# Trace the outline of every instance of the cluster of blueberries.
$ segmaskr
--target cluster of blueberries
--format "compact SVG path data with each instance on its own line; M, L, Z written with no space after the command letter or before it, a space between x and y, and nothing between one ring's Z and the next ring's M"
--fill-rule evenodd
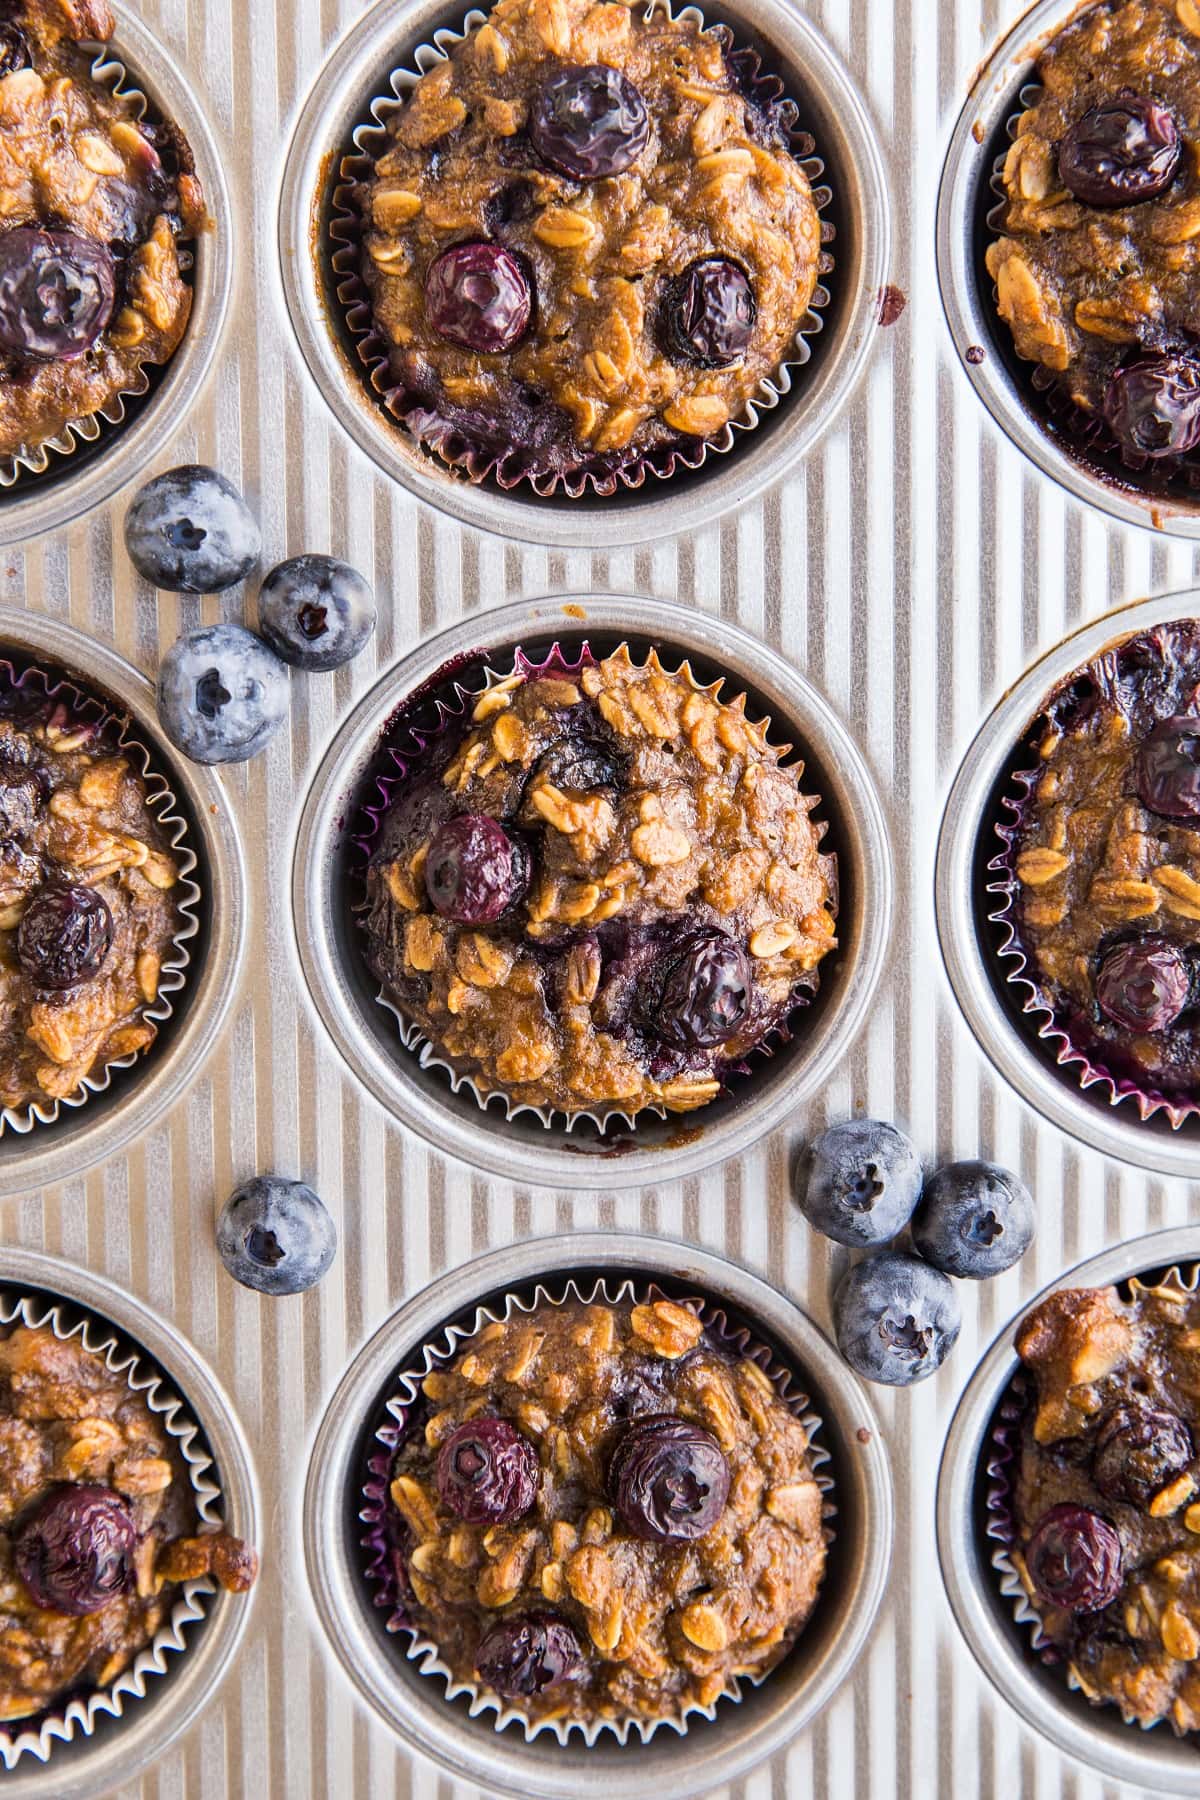
M309 673L335 670L359 654L374 632L377 614L372 590L362 575L345 563L325 555L305 554L278 564L264 579L258 597L259 635L232 622L185 631L164 658L158 677L157 715L169 740L189 759L206 764L244 761L261 751L285 720L289 698L288 664ZM156 477L138 492L127 513L124 529L126 549L139 573L158 588L173 592L203 594L219 593L245 579L258 562L262 543L258 525L238 490L215 469L187 464Z
M812 1144L803 1162L798 1201L811 1226L850 1249L869 1249L891 1243L909 1226L915 1253L889 1248L853 1266L839 1285L833 1303L835 1332L842 1356L864 1378L887 1385L908 1386L935 1373L957 1340L962 1317L951 1276L982 1281L1007 1270L1025 1254L1035 1234L1033 1197L1016 1176L997 1165L975 1160L947 1164L926 1181L919 1155L909 1138L889 1123L866 1119L834 1125Z

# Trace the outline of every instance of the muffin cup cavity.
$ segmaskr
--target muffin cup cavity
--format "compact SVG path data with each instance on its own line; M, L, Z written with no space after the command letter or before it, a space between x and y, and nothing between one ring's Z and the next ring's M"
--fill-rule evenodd
M76 1339L137 1394L173 1440L186 1469L200 1531L219 1529L224 1524L222 1491L215 1478L215 1467L196 1423L166 1377L143 1352L135 1350L112 1325L69 1302L56 1301L44 1294L26 1295L6 1285L0 1291L0 1324L49 1329L62 1341ZM194 1630L204 1621L217 1584L208 1576L182 1583L166 1624L110 1685L63 1698L29 1719L0 1724L0 1760L7 1771L29 1757L45 1764L57 1745L90 1736L104 1719L120 1719L131 1702L144 1701L156 1677L169 1674L173 1659L186 1650Z
M830 214L835 198L812 135L795 127L799 109L778 76L764 71L758 51L738 44L735 31L725 25L727 63L750 101L782 125L793 153L809 180L821 227L819 278L810 306L795 335L792 352L772 376L764 379L741 413L709 438L687 439L610 463L581 451L580 467L563 472L525 467L519 448L496 452L449 426L432 426L418 438L403 422L409 396L397 385L388 365L389 347L374 322L371 296L359 270L361 240L368 226L354 204L354 187L367 177L387 141L387 127L413 86L487 20L487 12L473 8L458 31L445 27L413 52L410 63L391 70L386 87L368 102L369 119L354 128L351 150L340 161L329 227L337 301L369 391L421 452L473 484L492 483L505 493L526 484L539 498L609 497L622 488L635 492L649 479L667 480L677 473L700 470L710 455L725 455L792 391L794 374L812 359L811 339L822 330L831 295L824 281L835 265L829 249L836 235ZM693 4L677 11L668 0L652 0L646 16L657 12L707 28L702 13Z
M0 654L0 682L10 682L15 689L34 692L66 709L69 721L90 737L128 755L145 785L147 806L154 816L178 866L179 878L175 903L180 922L172 940L170 956L163 962L155 1001L141 1009L139 1016L158 1027L174 1015L178 996L187 984L192 957L192 941L200 932L200 911L205 898L196 878L200 861L191 845L191 829L172 787L158 768L154 754L136 733L134 719L76 685L70 678L9 654ZM7 1131L24 1134L58 1121L64 1108L78 1109L111 1087L114 1075L154 1054L154 1043L93 1068L71 1095L0 1109L0 1137Z
M739 1702L743 1684L737 1677L710 1706L693 1705L676 1716L582 1720L532 1717L508 1700L455 1677L434 1643L409 1620L398 1588L388 1533L391 1504L388 1492L392 1460L408 1429L410 1416L422 1400L421 1386L428 1374L453 1361L461 1343L491 1323L506 1324L541 1307L575 1303L615 1306L675 1299L697 1311L711 1339L734 1355L749 1358L761 1368L808 1434L812 1467L822 1494L825 1544L833 1543L836 1506L831 1454L819 1441L823 1423L794 1371L724 1304L707 1295L665 1290L655 1282L633 1276L558 1280L521 1287L477 1307L469 1323L445 1325L421 1350L420 1359L396 1374L394 1390L381 1408L389 1418L374 1431L366 1461L359 1518L368 1529L361 1540L364 1579L372 1591L372 1605L386 1613L385 1631L409 1637L403 1655L425 1674L445 1681L447 1700L465 1698L471 1718L490 1714L496 1731L518 1725L528 1743L545 1733L564 1745L573 1738L591 1745L604 1736L647 1743L664 1726L684 1736L692 1719L714 1720L724 1701ZM770 1679L773 1669L749 1679L756 1688Z
M466 686L454 670L435 697L429 695L419 709L427 724L405 715L393 722L379 756L385 767L373 774L351 830L364 870L392 800L420 767L440 733L467 724L472 706L486 692L516 674L527 681L546 676L572 678L597 661L585 636L576 648L556 641L545 654L529 656L519 644L503 662L484 661L472 669ZM649 1104L634 1115L615 1105L597 1109L581 1107L568 1113L555 1107L538 1107L509 1095L501 1088L487 1088L450 1061L381 985L375 999L395 1018L401 1041L423 1070L436 1070L449 1081L452 1093L468 1092L484 1110L494 1104L507 1121L527 1113L548 1129L557 1124L569 1131L589 1123L601 1137L614 1130L635 1128L639 1116L680 1119L661 1104ZM817 997L822 964L818 964L814 989L796 995L787 1014L772 1026L762 1040L722 1076L722 1093L745 1078L792 1039L792 1026ZM705 683L695 675L686 656L676 664L673 659L661 665L666 674L686 681L694 692L718 701L728 678ZM838 896L837 859L831 855L835 920ZM786 756L793 746L780 745Z

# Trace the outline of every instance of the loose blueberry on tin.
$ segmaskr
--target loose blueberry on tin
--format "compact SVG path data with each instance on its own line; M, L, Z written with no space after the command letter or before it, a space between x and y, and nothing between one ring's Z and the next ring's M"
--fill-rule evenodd
M503 1696L514 1699L529 1698L579 1674L583 1666L583 1650L574 1631L566 1621L547 1611L502 1620L480 1641L475 1658L475 1670L480 1680Z
M431 326L446 340L478 353L491 354L510 350L521 340L529 325L533 301L531 285L520 260L500 245L481 241L457 244L439 255L428 268L425 285L425 307Z
M644 1025L660 1039L686 1049L717 1047L733 1038L751 1009L754 982L750 960L740 944L716 927L699 930L649 968L638 988L638 1011Z
M437 1488L444 1505L467 1523L502 1523L516 1520L528 1512L536 1496L539 1468L535 1447L505 1419L483 1415L459 1425L442 1443L437 1458Z
M529 124L529 136L542 159L560 173L581 182L614 176L630 168L645 148L649 137L649 116L639 91L621 72L602 64L564 66L546 80L535 102Z
M155 478L138 491L125 517L124 534L127 552L141 576L158 587L171 592L212 593L227 589L245 578L257 562L262 544L258 526L238 490L220 473L203 465L182 465Z
M913 1219L912 1232L914 1246L927 1261L949 1274L975 1280L989 1279L1012 1266L1025 1254L1034 1237L1035 1219L1032 1197L1023 1183L1009 1170L984 1161L969 1160L948 1164L932 1176Z
M40 230L29 226L15 226L0 234L0 351L40 361L66 361L82 356L97 340L111 317L116 292L113 258L106 244L77 232Z
M333 670L354 659L366 645L375 629L377 615L373 593L365 579L352 566L326 555L308 554L284 561L269 572L260 590L258 602L259 624L264 638L285 662L308 671L323 672Z
M318 1283L328 1271L336 1251L337 1240L334 1222L316 1193L303 1182L270 1176L252 1178L234 1191L221 1213L217 1227L217 1249L228 1272L241 1284L273 1297L301 1293Z
M115 1598L132 1590L137 1533L126 1504L109 1488L90 1484L63 1484L52 1488L18 1528L13 1544L13 1560L18 1574L37 1607L79 1618L97 1612Z
M959 1304L950 1278L913 1255L889 1250L851 1267L836 1291L833 1308L836 1337L842 1356L863 1378L886 1385L907 1386L927 1378L938 1369L958 1338L961 1322Z
M724 1512L730 1485L729 1467L716 1440L704 1429L674 1414L653 1414L635 1419L622 1433L611 1456L607 1485L614 1505L626 1527L638 1538L665 1543L691 1542L709 1532Z
M1025 1564L1038 1595L1050 1606L1081 1613L1099 1612L1117 1596L1122 1584L1122 1550L1118 1532L1102 1515L1069 1502L1052 1506L1038 1522L1025 1550Z
M1147 808L1163 817L1182 822L1200 821L1200 715L1182 715L1160 722L1138 748L1134 772L1138 795Z
M811 1146L801 1171L807 1173L797 1197L802 1213L814 1228L839 1243L861 1248L890 1242L908 1223L920 1197L923 1177L920 1159L913 1143L892 1124L870 1119L852 1119L829 1128Z
M17 954L22 970L37 989L50 992L65 992L99 976L110 949L113 935L113 920L107 903L96 890L57 879L42 886L29 901L17 931Z
M485 814L461 814L442 826L430 844L425 866L425 884L430 901L440 915L460 924L479 925L496 922L525 892L530 876L528 852L496 820Z
M261 752L282 725L288 711L289 681L286 666L260 639L240 625L222 624L189 631L178 639L160 665L156 704L159 720L170 741L190 759L207 765L243 761Z
M1149 201L1162 193L1175 177L1183 148L1174 114L1147 97L1123 91L1112 100L1092 108L1068 130L1059 148L1058 165L1063 185L1083 204L1108 209Z
M669 355L686 363L708 369L728 367L742 360L751 343L758 309L749 277L739 265L723 257L711 256L696 260L666 285L661 305L662 329Z
M1097 1004L1104 1015L1117 1025L1139 1034L1169 1029L1191 1002L1193 989L1192 965L1181 950L1161 937L1150 936L1118 942L1103 952L1096 967L1095 986Z
M1191 1466L1195 1453L1191 1435L1185 1422L1174 1413L1145 1404L1129 1402L1114 1407L1101 1421L1093 1451L1092 1477L1096 1487L1107 1499L1145 1508L1157 1493Z
M1109 380L1103 403L1104 417L1114 436L1127 451L1151 459L1184 455L1200 444L1200 361L1188 354L1172 353L1138 355L1117 368Z

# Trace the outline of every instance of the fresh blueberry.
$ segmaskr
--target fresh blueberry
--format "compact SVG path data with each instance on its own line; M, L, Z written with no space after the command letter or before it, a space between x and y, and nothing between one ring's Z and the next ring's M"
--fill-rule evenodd
M1184 352L1140 354L1116 368L1106 388L1103 404L1104 418L1119 443L1134 454L1152 459L1186 454L1200 445L1200 360Z
M437 1460L437 1487L443 1503L461 1519L476 1524L509 1522L523 1516L533 1504L538 1482L538 1457L532 1443L504 1418L485 1416L466 1421L449 1434L440 1447Z
M480 354L494 354L512 349L526 333L532 310L532 289L522 263L512 253L495 243L476 241L455 245L440 254L428 267L425 285L426 315L435 332L448 341Z
M336 1231L332 1218L314 1191L302 1182L270 1176L253 1178L237 1188L223 1209L217 1224L217 1248L227 1270L239 1283L273 1296L297 1294L317 1284L328 1271L336 1251Z
M887 1250L852 1267L838 1286L833 1305L835 1331L840 1352L853 1369L866 1379L892 1386L908 1386L936 1372L958 1338L961 1323L959 1304L950 1278L911 1254Z
M154 478L137 493L126 515L124 529L126 550L141 576L166 591L208 594L224 590L243 580L257 563L261 547L260 531L242 496L228 480L213 469L198 465L183 465Z
M1101 1514L1073 1504L1061 1503L1050 1508L1037 1523L1025 1552L1027 1570L1038 1595L1051 1606L1081 1613L1097 1612L1108 1606L1120 1591L1123 1577L1121 1541L1116 1530Z
M477 925L495 922L526 890L530 872L528 855L520 841L512 838L496 820L485 814L462 814L451 819L436 833L430 845L425 866L425 884L430 901L440 915L460 924Z
M1092 108L1066 132L1058 152L1059 173L1065 187L1080 201L1092 207L1122 207L1153 199L1164 191L1177 172L1182 145L1174 114L1150 99L1125 91L1110 101Z
M628 169L642 153L650 136L647 110L638 89L621 72L605 64L563 66L546 80L532 108L528 135L542 159L554 169L574 180L585 181L614 176Z
M547 1611L503 1619L483 1638L476 1651L475 1670L480 1680L506 1698L529 1698L579 1674L583 1665L583 1651L575 1632L566 1621Z
M376 626L376 608L373 593L364 578L348 564L324 555L308 554L278 564L267 576L258 595L259 626L265 639L284 661L302 669L319 672L334 670L356 657L368 642Z
M1105 1016L1120 1026L1140 1034L1168 1029L1190 1004L1193 988L1191 966L1181 950L1157 935L1120 941L1105 951L1097 964L1095 983L1097 1003Z
M908 1223L920 1197L923 1177L920 1159L912 1142L892 1124L868 1119L853 1119L829 1128L811 1146L806 1161L806 1182L797 1198L802 1212L812 1227L836 1241L857 1249L890 1242Z
M240 625L220 624L183 633L165 657L159 671L157 699L158 719L173 744L193 761L209 764L243 761L259 753L282 725L288 710L289 681L286 667L258 637Z
M660 1039L686 1049L715 1048L733 1037L751 1010L754 984L750 960L741 945L720 929L713 927L698 931L648 966L638 988L638 1013L645 1027Z
M93 889L61 880L47 882L32 896L21 919L17 935L17 954L22 970L39 991L65 992L98 976L110 951L114 923L105 899Z
M1187 1425L1178 1415L1142 1402L1129 1402L1116 1406L1102 1419L1096 1438L1092 1461L1092 1478L1099 1491L1108 1499L1146 1508L1154 1495L1189 1468L1194 1458L1194 1445Z
M1181 715L1160 722L1138 748L1134 768L1135 783L1139 797L1149 810L1169 819L1190 823L1200 819L1200 715Z
M132 1590L137 1532L125 1503L109 1488L97 1485L64 1483L51 1488L19 1528L12 1546L17 1573L37 1607L79 1618L99 1611L113 1599Z
M67 361L83 355L96 342L110 319L115 299L115 270L111 252L104 243L76 232L43 230L17 225L0 234L0 351L40 361Z
M983 1161L969 1160L946 1165L930 1179L912 1223L913 1245L926 1260L946 1273L968 1279L985 1280L1008 1269L1024 1255L1034 1237L1035 1221L1032 1197L1022 1182L1007 1169Z
M624 1429L612 1454L608 1474L608 1492L624 1524L637 1538L664 1543L690 1542L709 1532L725 1510L730 1484L729 1467L717 1441L703 1428L673 1414L653 1414L637 1418Z
M696 260L666 285L662 302L662 329L668 350L675 359L704 368L725 368L742 360L750 343L758 310L748 275L738 264L716 255Z

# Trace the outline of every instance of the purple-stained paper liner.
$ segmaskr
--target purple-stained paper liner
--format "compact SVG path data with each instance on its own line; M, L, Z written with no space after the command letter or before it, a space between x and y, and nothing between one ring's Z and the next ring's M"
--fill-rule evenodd
M171 1391L167 1378L143 1353L133 1351L106 1321L81 1312L73 1303L60 1303L44 1295L30 1296L0 1290L0 1324L47 1328L64 1341L76 1338L116 1375L123 1376L174 1442L191 1487L199 1533L222 1529L221 1495L212 1460L183 1401ZM7 1771L28 1757L45 1764L58 1744L90 1736L102 1720L120 1720L128 1706L144 1700L155 1678L169 1673L173 1658L187 1651L189 1638L202 1622L217 1584L208 1576L181 1583L167 1619L151 1641L107 1687L77 1690L28 1718L0 1723L0 1763Z
M167 365L140 361L133 381L96 412L68 422L56 436L36 445L24 446L11 456L0 456L0 491L13 487L19 480L43 475L80 448L96 444L106 429L111 436L125 422L129 402L144 397L151 389L151 372ZM90 73L92 80L129 104L128 118L139 120L154 112L147 95L134 84L125 65L113 55L105 43L80 47L94 52ZM190 148L177 128L168 121L173 149L186 173L192 172ZM186 279L194 265L191 252L181 247L178 254L180 274Z
M830 1452L814 1439L824 1424L792 1370L755 1336L751 1327L729 1317L722 1304L702 1295L675 1296L655 1284L626 1277L615 1283L600 1277L582 1287L572 1278L548 1288L542 1283L504 1295L503 1301L479 1306L469 1324L451 1324L421 1350L419 1363L397 1373L394 1393L384 1404L393 1422L377 1428L367 1460L359 1518L368 1529L359 1542L365 1553L363 1571L376 1607L387 1614L385 1630L409 1637L404 1656L423 1674L444 1680L447 1700L466 1698L471 1718L492 1713L496 1730L519 1724L528 1741L549 1730L563 1745L576 1733L590 1745L607 1732L625 1744L633 1733L644 1744L664 1725L685 1736L691 1718L713 1719L722 1700L740 1701L742 1678L736 1677L708 1707L693 1706L681 1714L650 1720L632 1716L610 1720L534 1719L501 1697L456 1677L439 1655L438 1648L406 1615L402 1576L388 1528L395 1512L390 1499L390 1473L397 1448L428 1403L420 1390L427 1375L453 1361L461 1344L492 1322L506 1322L544 1306L573 1302L614 1306L668 1299L693 1308L703 1320L707 1334L733 1356L754 1360L807 1432L812 1473L822 1493L825 1543L833 1543L836 1509ZM756 1687L771 1676L769 1670L748 1680Z
M990 1559L1001 1594L1010 1602L1017 1625L1028 1631L1031 1652L1044 1666L1064 1670L1067 1688L1084 1696L1092 1705L1097 1703L1060 1647L1046 1634L1036 1599L1020 1573L1014 1557L1016 1530L1012 1494L1013 1466L1019 1456L1022 1431L1035 1402L1035 1381L1023 1366L1016 1371L996 1410L986 1452L985 1473L988 1479L985 1491L986 1535L995 1544ZM1115 1285L1134 1294L1156 1287L1172 1286L1192 1296L1200 1279L1200 1265L1190 1265L1186 1271L1175 1265L1149 1283L1137 1275ZM1144 1721L1114 1700L1104 1696L1101 1703L1117 1707L1125 1723L1146 1731L1169 1721Z
M156 766L150 750L133 734L133 720L57 672L48 672L35 665L15 664L0 652L0 686L9 685L15 690L40 689L52 710L51 723L61 715L61 725L78 744L92 740L106 748L130 755L145 785L148 810L154 815L178 868L179 878L174 895L179 924L172 943L172 954L162 965L156 1001L142 1009L140 1016L158 1026L174 1015L175 996L184 988L191 959L190 942L199 932L202 890L194 878L199 860L190 846L190 829L171 787ZM0 1108L0 1136L8 1129L24 1134L39 1126L54 1124L64 1107L79 1108L93 1095L108 1090L116 1073L134 1066L154 1049L153 1043L142 1050L131 1052L89 1072L74 1093L59 1100L47 1098L19 1107Z
M541 660L531 660L519 645L512 653L512 668L504 676L489 662L486 650L458 661L454 668L437 675L402 706L388 724L381 752L390 769L375 769L368 777L366 796L357 804L351 837L361 855L363 879L375 841L397 790L421 770L442 731L465 723L468 709L486 692L516 674L527 680L548 676L572 678L597 662L585 637L574 658L556 641ZM550 1129L557 1123L570 1130L587 1121L602 1134L615 1126L635 1127L637 1118L647 1115L668 1118L667 1108L651 1104L632 1115L615 1106L601 1112L583 1109L569 1113L518 1101L499 1088L486 1089L443 1057L436 1046L381 986L375 998L395 1019L403 1046L417 1056L421 1069L435 1069L445 1074L455 1095L465 1088L485 1111L492 1104L502 1105L508 1121L526 1113ZM725 1093L729 1077L748 1075L759 1058L772 1058L793 1039L792 1022L819 992L819 965L809 988L796 993L791 1008L767 1032L746 1058L718 1069ZM686 658L671 674L686 678L696 690L718 700L725 678L706 685L696 679ZM838 893L836 854L827 853L836 916ZM795 748L790 744L772 746L781 764ZM472 678L468 686L455 677L469 669Z
M487 13L473 8L458 31L444 27L412 54L411 65L391 71L388 91L370 100L370 123L360 124L352 134L353 151L342 157L333 194L330 260L343 319L371 391L401 428L439 463L476 485L490 479L507 492L527 482L539 497L550 498L560 490L574 500L589 491L606 498L622 487L636 492L649 477L666 480L680 470L698 470L710 454L725 454L735 448L739 434L750 431L792 391L793 373L812 359L810 340L824 328L822 314L832 298L823 280L835 266L827 247L836 235L832 221L822 216L818 284L794 339L794 352L747 402L744 411L709 439L680 438L648 452L632 450L588 456L569 471L524 468L520 449L496 450L471 441L453 426L426 411L412 408L389 368L389 346L375 327L371 294L360 273L361 241L367 226L354 202L355 188L367 178L387 140L387 125L417 81L486 20ZM795 128L799 110L778 76L764 72L756 50L735 46L730 28L718 24L710 29L723 35L727 65L744 93L781 129L809 181L818 215L826 214L834 198L812 136ZM646 14L658 10L708 29L699 8L691 4L675 14L670 0L651 0Z

